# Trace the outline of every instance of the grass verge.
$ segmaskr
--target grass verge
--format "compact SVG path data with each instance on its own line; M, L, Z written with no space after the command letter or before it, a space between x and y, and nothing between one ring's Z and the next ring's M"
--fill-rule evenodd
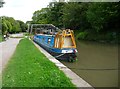
M0 33L0 42L2 42L2 35Z
M71 82L69 78L66 77L64 73L57 68L54 63L50 62L34 45L32 42L27 39L22 39L18 45L16 50L10 61L9 61L7 66L3 72L2 80L2 86L5 87L75 87Z

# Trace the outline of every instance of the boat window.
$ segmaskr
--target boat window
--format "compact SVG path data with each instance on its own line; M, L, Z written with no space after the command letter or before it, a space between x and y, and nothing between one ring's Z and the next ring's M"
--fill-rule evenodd
M51 39L49 37L48 40L48 44L50 44Z

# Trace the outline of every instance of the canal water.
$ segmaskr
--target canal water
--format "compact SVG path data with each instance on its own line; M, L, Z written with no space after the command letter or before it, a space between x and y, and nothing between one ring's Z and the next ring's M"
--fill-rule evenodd
M90 84L94 87L117 87L118 85L118 46L114 44L101 43L86 41L79 41L81 42L77 42L77 48L78 52L77 57L78 60L75 62L71 63L63 61L60 61L64 64L78 75L81 77Z

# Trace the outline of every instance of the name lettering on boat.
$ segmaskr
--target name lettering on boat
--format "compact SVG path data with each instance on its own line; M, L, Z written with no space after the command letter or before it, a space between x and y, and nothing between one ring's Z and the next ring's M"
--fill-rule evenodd
M72 50L62 50L62 53L72 53L74 51Z

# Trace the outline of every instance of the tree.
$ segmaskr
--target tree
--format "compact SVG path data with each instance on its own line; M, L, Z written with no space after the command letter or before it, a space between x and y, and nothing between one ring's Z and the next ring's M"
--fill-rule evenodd
M23 21L17 20L17 21L20 25L21 30L22 32L26 32L27 26Z
M73 30L77 29L80 30L78 29L83 29L87 28L89 24L86 18L86 12L88 8L89 3L85 3L75 2L70 2L66 3L66 4L63 9L63 20L65 27L66 28L75 29Z
M65 3L66 2L58 2L60 3L55 2L53 3L48 4L50 5L49 9L50 7L48 14L48 19L49 23L50 23L56 26L61 28L64 27L63 22L63 18L62 20L63 16L63 10Z
M108 40L115 39L116 34L120 27L119 23L120 19L120 12L119 14L120 6L118 1L118 3L112 2L91 2L93 3L89 2L84 3L82 2L69 2L65 3L59 2L51 2L48 7L34 12L33 19L33 23L51 24L52 24L60 28L66 28L73 29L77 34L75 35L79 35L78 38L80 37L81 38L91 40L93 40L110 39Z
M63 15L62 9L65 3L60 2L62 3L51 2L53 3L50 3L48 8L43 8L40 10L34 12L32 19L33 19L33 23L48 24L52 24L59 27L63 27L62 15Z
M47 24L48 22L47 18L48 8L42 8L42 9L34 12L32 19L33 19L33 23L34 23Z
M10 17L3 16L1 17L2 21L2 34L5 34L7 32L12 33L21 32L22 31L20 26L19 22L17 22L14 18Z
M8 28L7 23L6 25L6 21L3 17L2 22L2 34L5 34L7 32Z
M120 16L119 12L120 6L119 7L118 3L91 3L89 6L87 13L87 18L91 25L94 31L97 32L104 31L102 32L110 31L115 28L117 28L118 30L119 26L119 16Z

